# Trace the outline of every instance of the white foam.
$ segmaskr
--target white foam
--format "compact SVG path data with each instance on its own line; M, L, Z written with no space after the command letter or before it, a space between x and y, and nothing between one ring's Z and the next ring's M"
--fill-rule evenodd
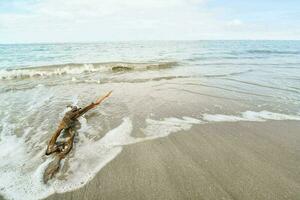
M213 114L203 114L203 120L210 122L227 122L246 121L257 121L276 120L300 120L300 116L294 115L290 115L278 113L276 113L268 111L262 111L258 112L252 111L246 111L237 116L233 115Z
M266 111L255 112L253 111L247 111L242 113L243 118L247 119L251 121L251 120L255 121L266 120L300 120L300 116L294 115L289 115L285 114L277 113Z
M101 143L106 146L108 147L111 146L117 146L130 144L138 142L137 141L137 139L131 136L130 135L130 134L132 130L132 124L130 119L129 118L125 118L124 120L123 118L123 123L118 127L112 130L108 133L101 139Z
M118 155L122 150L122 145L138 142L140 139L135 139L130 136L132 129L132 124L129 118L125 118L121 124L107 133L102 139L95 141L84 139L86 133L79 133L81 141L82 142L76 145L76 149L74 157L70 158L69 163L70 167L67 172L68 176L68 180L61 180L55 179L49 185L45 185L42 181L44 171L48 164L52 159L43 160L44 149L37 154L41 155L32 157L27 151L26 141L24 137L18 138L15 136L6 136L1 140L0 147L6 150L0 152L1 163L0 164L0 184L1 192L7 199L38 199L46 197L56 192L60 193L70 191L81 187L93 178L99 170ZM88 126L84 126L84 130L85 132Z
M0 145L1 149L8 147L5 151L2 151L0 156L1 160L0 167L0 183L1 193L8 199L37 199L48 196L49 190L42 182L41 176L42 174L42 167L48 163L44 163L41 157L36 161L36 157L32 157L30 153L27 153L27 148L23 137L19 138L15 136L5 136L4 137L2 133L2 139Z
M132 121L128 118L124 118L122 123L117 127L108 132L104 137L97 141L85 140L86 142L82 144L76 144L76 151L74 157L70 158L70 166L68 179L64 181L55 180L52 186L54 187L55 191L60 193L76 189L81 187L93 178L101 168L102 168L109 162L117 156L122 150L122 146L140 141L130 136L132 129ZM84 133L79 133L79 135L84 135Z
M158 138L161 137L165 137L172 133L177 132L183 130L187 130L191 128L193 124L198 124L202 123L202 121L197 119L188 117L184 117L183 119L175 118L164 118L163 120L159 120L147 119L146 121L148 126L143 130L144 134L152 139Z
M230 122L241 121L245 121L245 119L241 117L232 115L215 114L203 114L203 120L211 122Z
M81 66L77 66L67 65L62 67L52 68L34 68L30 69L30 68L25 69L7 70L0 70L0 78L5 79L24 78L28 77L28 78L36 76L40 76L45 77L56 75L71 74L73 75L80 74L87 72L107 71L108 70L103 67L96 67L92 64L82 64Z

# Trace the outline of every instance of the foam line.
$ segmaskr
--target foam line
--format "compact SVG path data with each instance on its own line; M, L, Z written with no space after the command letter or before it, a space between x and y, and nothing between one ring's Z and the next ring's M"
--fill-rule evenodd
M300 120L300 116L294 115L290 115L278 113L276 113L268 111L262 111L258 112L252 111L245 111L244 113L243 111L240 115L236 116L232 115L214 114L203 114L203 120L207 121L208 122L227 122L246 121L257 121L276 120Z

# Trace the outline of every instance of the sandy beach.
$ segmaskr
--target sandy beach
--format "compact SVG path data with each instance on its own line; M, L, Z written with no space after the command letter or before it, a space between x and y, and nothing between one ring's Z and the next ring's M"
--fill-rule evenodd
M62 199L66 200L97 199L204 199L241 199L246 200L256 199L260 200L275 199L299 199L300 193L300 151L299 147L300 137L300 123L295 121L269 121L267 122L242 122L210 124L195 126L188 131L179 132L168 137L127 146L119 156L103 168L94 179L82 188L72 192L52 195L46 200Z

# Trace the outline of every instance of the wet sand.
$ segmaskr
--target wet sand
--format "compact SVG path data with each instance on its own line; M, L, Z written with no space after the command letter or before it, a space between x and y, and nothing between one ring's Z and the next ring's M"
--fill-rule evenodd
M238 199L249 200L256 199L260 200L277 199L300 199L300 124L296 121L270 121L266 122L229 122L194 125L189 131L182 131L163 138L139 143L125 147L121 154L103 168L94 179L80 189L62 194L55 194L47 198L47 200L61 199L65 200L98 199L179 199Z

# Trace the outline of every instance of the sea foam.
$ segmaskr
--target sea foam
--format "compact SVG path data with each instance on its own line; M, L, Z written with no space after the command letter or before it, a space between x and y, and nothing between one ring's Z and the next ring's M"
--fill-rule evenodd
M258 112L252 111L247 111L243 112L239 115L235 116L235 115L212 114L204 114L203 116L203 120L210 122L227 122L246 121L257 121L276 120L300 120L300 116L296 115L290 115L278 113L276 113L268 111L262 111Z
M22 137L18 138L15 136L2 136L0 144L0 147L5 149L0 154L1 161L0 166L0 187L1 193L8 199L39 199L47 197L55 192L60 193L70 191L81 187L94 177L98 171L119 154L122 150L122 146L140 141L130 137L132 129L132 124L129 118L124 118L122 123L117 127L111 130L101 139L97 141L88 140L83 133L79 133L80 140L85 141L76 145L76 149L74 157L70 158L69 162L68 177L66 180L53 180L47 185L42 182L43 173L48 164L52 159L45 159L44 151L39 152L37 156L32 157L31 153L27 153L27 145L25 141L26 134Z
M175 118L165 118L162 120L158 120L148 119L146 120L147 124L147 126L143 131L146 136L148 136L149 137L145 139L154 139L162 137L165 137L172 133L177 132L183 130L189 130L192 126L194 124L198 124L202 123L202 121L198 119L187 117L183 117L183 119Z

